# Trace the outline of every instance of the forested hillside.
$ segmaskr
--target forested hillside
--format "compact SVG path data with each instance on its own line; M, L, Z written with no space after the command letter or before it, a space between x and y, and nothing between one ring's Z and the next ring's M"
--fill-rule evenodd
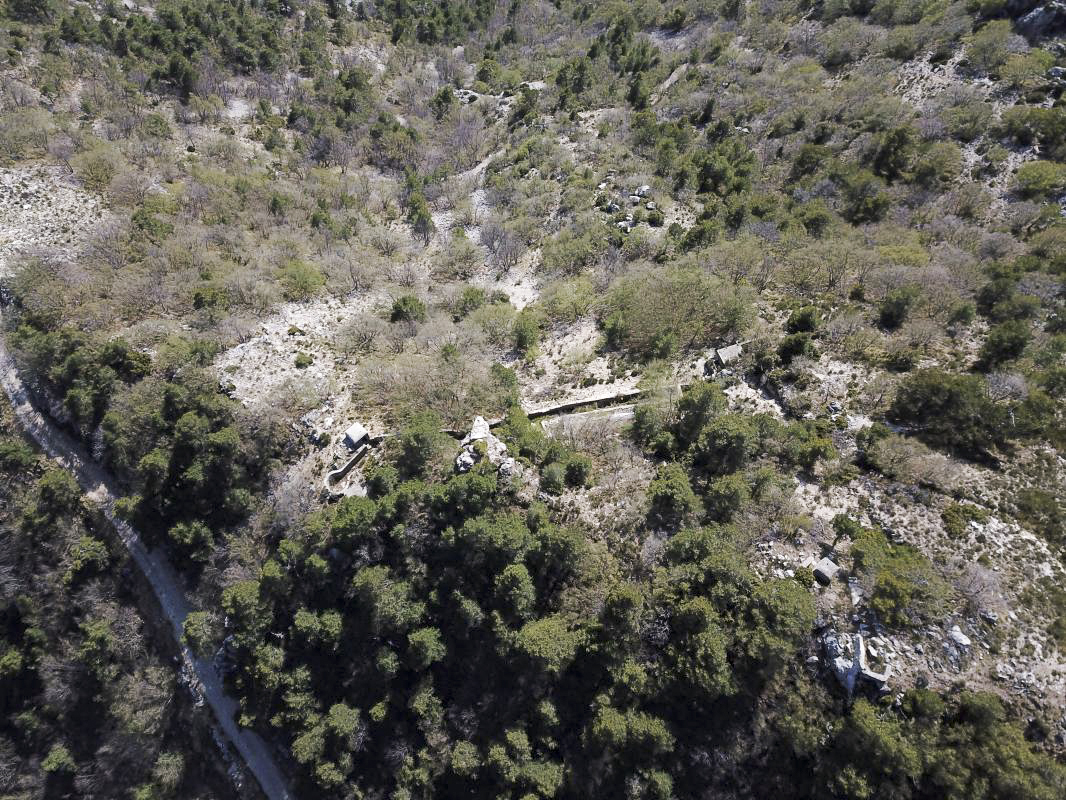
M179 580L184 630L177 642L155 602L161 590L105 516L104 491L35 452L6 413L0 444L0 797L505 798L1059 798L1066 795L1066 112L1066 10L1038 0L704 0L613 2L337 0L0 0L0 296L6 387L26 385L49 430L72 435L122 491L114 510ZM250 756L201 701L183 644L236 702L236 723L267 743Z
M230 796L229 780L218 766L209 730L181 688L164 640L151 620L144 589L129 572L125 555L110 542L105 523L79 500L81 492L69 474L38 455L18 437L6 406L0 418L0 611L4 624L0 655L0 779L3 797L127 796L147 800L151 798Z

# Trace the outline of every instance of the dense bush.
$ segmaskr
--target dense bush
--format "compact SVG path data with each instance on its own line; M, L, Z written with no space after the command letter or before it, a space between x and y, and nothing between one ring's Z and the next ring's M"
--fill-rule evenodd
M936 616L943 611L950 592L948 585L925 556L909 545L891 544L880 530L866 529L854 537L850 551L856 568L870 587L869 607L886 623L896 626L910 625Z
M889 411L889 417L904 425L929 444L955 451L962 455L979 459L988 457L1007 443L1010 428L1007 410L990 399L982 379L976 376L952 374L937 370L921 370L909 376L903 381Z
M684 469L679 464L669 463L660 467L654 480L650 483L648 491L649 503L649 518L654 524L671 527L679 524L699 509L700 504L690 484Z
M878 312L878 319L880 324L887 329L892 330L898 329L906 320L913 307L918 303L922 296L921 288L912 285L892 290L881 301Z
M610 344L645 359L666 357L677 352L710 345L736 336L746 328L751 314L750 294L697 269L676 266L648 270L626 276L612 286L607 298L603 324Z
M427 310L425 304L415 296L406 293L395 300L391 309L389 318L391 322L424 322L427 317Z
M990 329L988 334L979 352L979 366L985 370L993 369L1005 362L1016 359L1022 355L1032 336L1029 323L1015 319L1000 324Z
M31 321L19 327L12 338L12 344L26 368L62 401L73 422L84 430L89 430L100 421L118 384L135 382L147 375L150 364L148 356L131 348L122 339L100 342L79 331L65 327L50 331L44 321Z
M78 794L79 775L94 772L94 791L112 797L170 797L219 795L229 790L228 778L207 759L192 768L186 759L211 732L176 683L169 653L157 650L151 622L138 611L136 598L122 577L131 568L121 547L88 504L81 503L81 489L71 476L15 438L7 410L0 413L0 453L18 453L17 463L0 459L0 574L33 578L19 581L19 592L0 595L0 747L3 751L3 790L6 794L50 796Z
M1020 194L1026 197L1038 199L1045 199L1051 194L1062 191L1066 186L1066 164L1062 164L1048 161L1032 161L1024 164L1018 169L1015 178L1015 186Z
M843 718L822 717L825 727L816 724L807 713L797 710L782 725L786 746L812 763L811 773L797 774L787 790L803 797L815 796L828 785L833 786L833 796L852 799L894 797L912 799L937 797L954 799L1011 797L1049 800L1061 794L1066 778L1062 766L1028 743L1018 727L1009 723L1003 704L993 694L969 691L946 697L927 689L908 690L898 710L879 709L867 700L859 700Z

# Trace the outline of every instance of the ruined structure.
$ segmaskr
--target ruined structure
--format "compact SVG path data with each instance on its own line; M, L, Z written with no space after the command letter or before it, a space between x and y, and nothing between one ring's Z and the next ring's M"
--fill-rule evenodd
M488 422L480 415L473 420L470 432L463 439L461 443L462 448L455 462L457 471L461 473L469 471L476 464L484 458L498 467L501 474L509 475L514 473L516 463L514 458L508 456L506 445L492 433Z
M842 635L829 631L823 638L823 645L827 664L831 669L849 697L853 694L860 680L867 682L880 692L887 690L887 683L892 671L891 666L886 667L885 672L876 672L868 665L866 644L862 634Z

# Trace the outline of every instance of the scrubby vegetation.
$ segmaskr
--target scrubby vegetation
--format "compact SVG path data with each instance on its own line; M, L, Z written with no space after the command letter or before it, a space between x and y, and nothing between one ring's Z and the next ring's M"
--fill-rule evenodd
M180 634L239 700L239 723L264 736L297 797L618 797L1051 798L1063 796L1066 617L1063 449L1066 445L1066 111L1061 9L1039 2L575 2L260 0L160 0L154 4L0 0L0 293L5 345L36 406L117 480L116 512L179 570L191 609ZM0 796L236 796L209 736L169 666L172 645L111 528L69 475L27 449L5 420L0 437ZM849 682L833 644L864 635L870 675ZM345 442L353 421L366 426L366 440ZM478 414L492 434L465 437Z

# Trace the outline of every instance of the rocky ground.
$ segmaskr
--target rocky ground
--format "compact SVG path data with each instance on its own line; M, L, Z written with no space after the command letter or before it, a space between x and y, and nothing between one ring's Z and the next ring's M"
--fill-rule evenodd
M39 252L57 254L63 257L71 257L108 215L101 198L80 188L68 169L64 166L34 165L22 167L0 168L0 275L4 275L17 259Z

